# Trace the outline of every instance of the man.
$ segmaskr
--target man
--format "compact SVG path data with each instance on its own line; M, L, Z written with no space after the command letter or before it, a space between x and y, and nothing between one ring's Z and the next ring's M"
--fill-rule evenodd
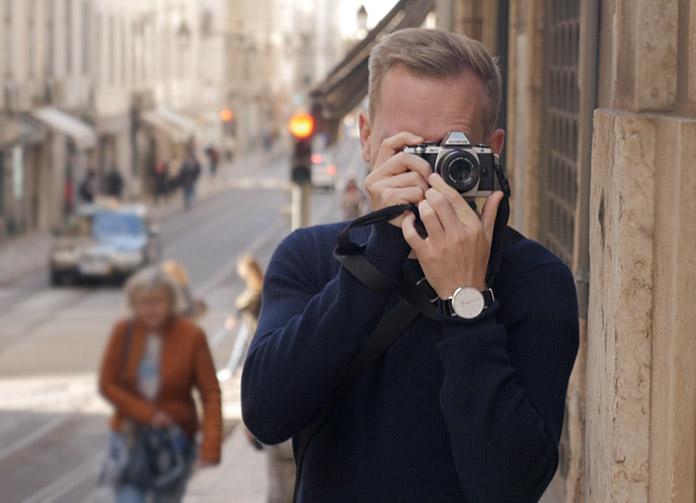
M486 274L497 209L503 195L498 191L489 197L480 216L420 157L402 152L405 147L426 141L439 142L447 132L465 132L474 144L485 143L498 155L503 147L504 132L495 128L501 96L500 70L480 43L438 30L402 30L384 39L370 54L370 112L360 116L362 154L372 169L365 183L373 211L400 203L416 203L428 237L420 237L411 212L391 222L354 230L354 241L367 243L362 255L383 273L398 281L410 270L420 269L440 300L441 313L437 322L422 316L416 319L338 404L315 434L304 455L298 498L302 502L537 502L556 471L567 384L579 343L574 281L566 266L542 246L525 238L504 248L496 279L487 286ZM261 320L244 369L242 385L243 414L247 426L260 441L272 444L300 434L343 380L346 369L382 317L399 299L399 295L372 291L356 279L331 256L343 224L303 229L293 234L278 247L267 272ZM457 290L483 291L491 286L496 302L460 316L448 309Z
M185 161L179 173L179 180L183 192L185 208L190 209L192 201L195 196L195 187L201 172L200 165L193 153L188 153Z
M121 174L116 165L112 165L110 172L107 175L105 182L107 195L108 195L117 199L120 199L122 194L124 182Z

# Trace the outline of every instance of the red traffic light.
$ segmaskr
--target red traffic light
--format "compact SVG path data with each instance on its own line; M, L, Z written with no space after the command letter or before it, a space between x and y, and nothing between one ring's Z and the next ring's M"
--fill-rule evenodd
M314 131L314 120L311 114L305 113L297 113L291 117L289 124L289 128L292 135L298 139L304 139L310 137Z
M231 121L233 120L234 116L233 112L229 109L222 109L220 113L220 117L222 121L226 123Z

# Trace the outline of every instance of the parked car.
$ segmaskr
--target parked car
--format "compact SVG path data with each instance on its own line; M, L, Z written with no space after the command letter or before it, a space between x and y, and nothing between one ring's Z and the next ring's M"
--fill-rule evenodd
M331 155L327 153L314 153L311 157L312 164L311 177L313 187L333 191L335 188L335 181L337 173L337 166L333 161Z
M50 253L50 281L52 285L61 285L67 279L123 280L142 266L160 261L162 247L157 226L150 222L145 205L119 205L111 201L109 204L86 205L78 208L70 218L66 229L58 234Z

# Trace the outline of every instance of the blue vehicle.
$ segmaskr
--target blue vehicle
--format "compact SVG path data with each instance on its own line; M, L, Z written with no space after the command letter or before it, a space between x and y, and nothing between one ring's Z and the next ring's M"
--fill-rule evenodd
M67 280L93 279L122 281L143 266L158 262L161 257L162 247L157 227L149 220L145 205L119 205L112 203L104 205L88 205L81 207L72 215L64 232L59 233L50 253L50 283L55 286L61 285Z

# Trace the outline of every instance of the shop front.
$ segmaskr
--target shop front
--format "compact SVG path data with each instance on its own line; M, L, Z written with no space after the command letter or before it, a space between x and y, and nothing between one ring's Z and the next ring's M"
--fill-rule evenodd
M86 180L89 170L95 170L96 161L95 154L98 143L96 131L90 125L67 113L54 107L43 107L32 112L33 117L49 128L50 133L47 144L48 148L47 159L45 165L50 173L50 183L43 194L51 210L49 216L49 224L51 228L61 228L66 216L70 214L75 206L83 202L78 193L78 189L81 183Z
M49 211L41 197L42 189L46 184L45 171L41 169L45 161L45 152L44 147L45 133L36 123L25 117L0 118L0 242L20 236L30 232L45 229L48 224L47 217Z

